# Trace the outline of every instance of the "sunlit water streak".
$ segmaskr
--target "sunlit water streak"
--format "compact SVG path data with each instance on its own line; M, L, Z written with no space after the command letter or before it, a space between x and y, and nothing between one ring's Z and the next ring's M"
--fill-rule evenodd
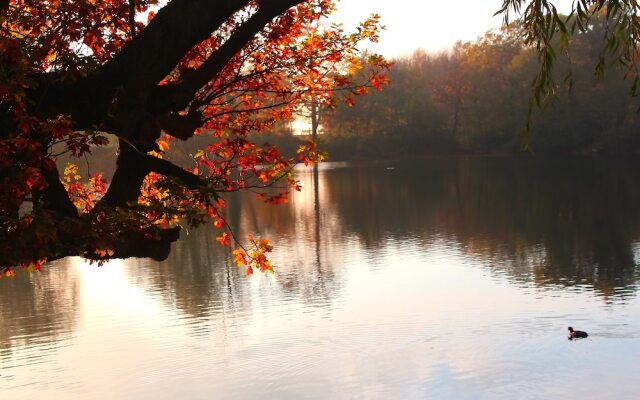
M396 166L390 175L384 165L331 165L320 173L319 211L314 206L312 173L300 175L307 190L279 209L263 207L245 197L230 202L229 216L239 234L255 230L274 240L277 274L246 277L230 261L230 256L215 245L214 233L200 230L182 238L167 261L160 263L143 260L114 261L99 269L72 258L54 263L43 273L0 281L0 399L56 399L293 398L397 398L518 399L582 397L591 399L636 398L640 388L640 302L637 296L640 226L639 212L640 190L631 176L623 192L593 195L586 191L590 177L569 176L549 182L543 165L524 176L535 191L515 195L502 191L510 165L506 160L494 162L466 160ZM589 330L590 338L572 343L565 339L567 325ZM570 184L580 201L553 197L558 184ZM619 181L626 179L625 170L602 166Z

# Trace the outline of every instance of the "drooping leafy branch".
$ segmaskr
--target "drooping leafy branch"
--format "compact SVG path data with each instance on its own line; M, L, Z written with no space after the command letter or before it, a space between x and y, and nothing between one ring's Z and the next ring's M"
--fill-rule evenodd
M525 43L532 46L537 50L540 67L533 83L534 92L533 99L538 106L543 105L549 98L557 93L558 84L554 78L554 69L558 55L567 52L572 36L592 31L596 16L604 16L603 45L594 72L599 76L603 76L608 60L612 60L624 70L625 77L632 79L631 90L633 95L637 95L640 89L640 71L638 64L638 46L640 38L640 3L634 0L573 0L568 14L561 14L554 1L542 0L504 0L501 9L495 14L502 14L506 24L516 17L521 20L525 36ZM572 79L571 71L567 70L563 75L565 81L571 85Z

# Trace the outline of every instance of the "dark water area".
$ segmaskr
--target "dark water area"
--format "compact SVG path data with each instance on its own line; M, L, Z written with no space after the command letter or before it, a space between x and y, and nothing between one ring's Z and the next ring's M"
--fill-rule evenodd
M263 205L247 194L229 198L228 218L240 238L251 232L272 239L276 273L247 276L233 264L231 255L215 243L216 232L207 229L185 232L166 261L116 260L100 268L73 258L57 261L41 273L0 280L0 399L27 399L43 396L53 399L293 398L391 398L524 399L578 397L593 399L636 398L640 388L640 302L638 295L640 272L640 161L629 159L577 158L563 159L469 157L371 163L326 163L316 173L301 169L299 176L305 189L279 208ZM589 331L589 338L574 342L566 341L566 327Z
M349 177L336 172L331 186L355 187L355 201L337 202L335 206L341 210L341 219L366 238L368 232L387 232L401 240L409 232L414 232L425 238L441 237L460 246L465 252L491 262L496 271L507 275L515 281L530 280L538 284L578 289L587 284L602 297L634 295L637 279L637 243L640 231L640 188L637 183L640 164L636 161L590 158L564 159L488 158L445 159L403 164L389 163L384 172L360 168L354 184ZM375 208L375 216L363 211L358 205L370 202ZM381 175L376 178L367 178L371 173ZM376 227L368 227L373 221Z

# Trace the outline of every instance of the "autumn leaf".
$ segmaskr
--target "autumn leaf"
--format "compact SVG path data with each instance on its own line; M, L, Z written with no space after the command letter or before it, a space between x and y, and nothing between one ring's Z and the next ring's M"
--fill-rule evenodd
M158 140L157 143L161 151L165 152L169 150L170 146L168 142L164 140Z
M220 245L228 247L231 245L230 236L228 233L224 232L221 236L216 237L216 242L217 240L220 244Z

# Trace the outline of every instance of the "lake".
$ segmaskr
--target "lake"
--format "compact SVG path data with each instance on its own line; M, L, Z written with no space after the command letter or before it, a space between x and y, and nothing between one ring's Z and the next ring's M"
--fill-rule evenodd
M229 197L228 220L241 238L253 232L273 240L275 273L245 276L225 250L216 244L214 230L185 231L167 261L159 263L143 259L117 260L99 268L74 258L57 261L39 273L0 280L0 398L5 399L243 399L393 399L556 399L561 398L634 399L640 391L640 267L640 162L594 158L550 159L528 158L446 158L417 161L322 165L315 180L311 170L301 170L299 177L305 189L281 207L264 206L248 195ZM567 341L567 326L588 331L588 339Z

